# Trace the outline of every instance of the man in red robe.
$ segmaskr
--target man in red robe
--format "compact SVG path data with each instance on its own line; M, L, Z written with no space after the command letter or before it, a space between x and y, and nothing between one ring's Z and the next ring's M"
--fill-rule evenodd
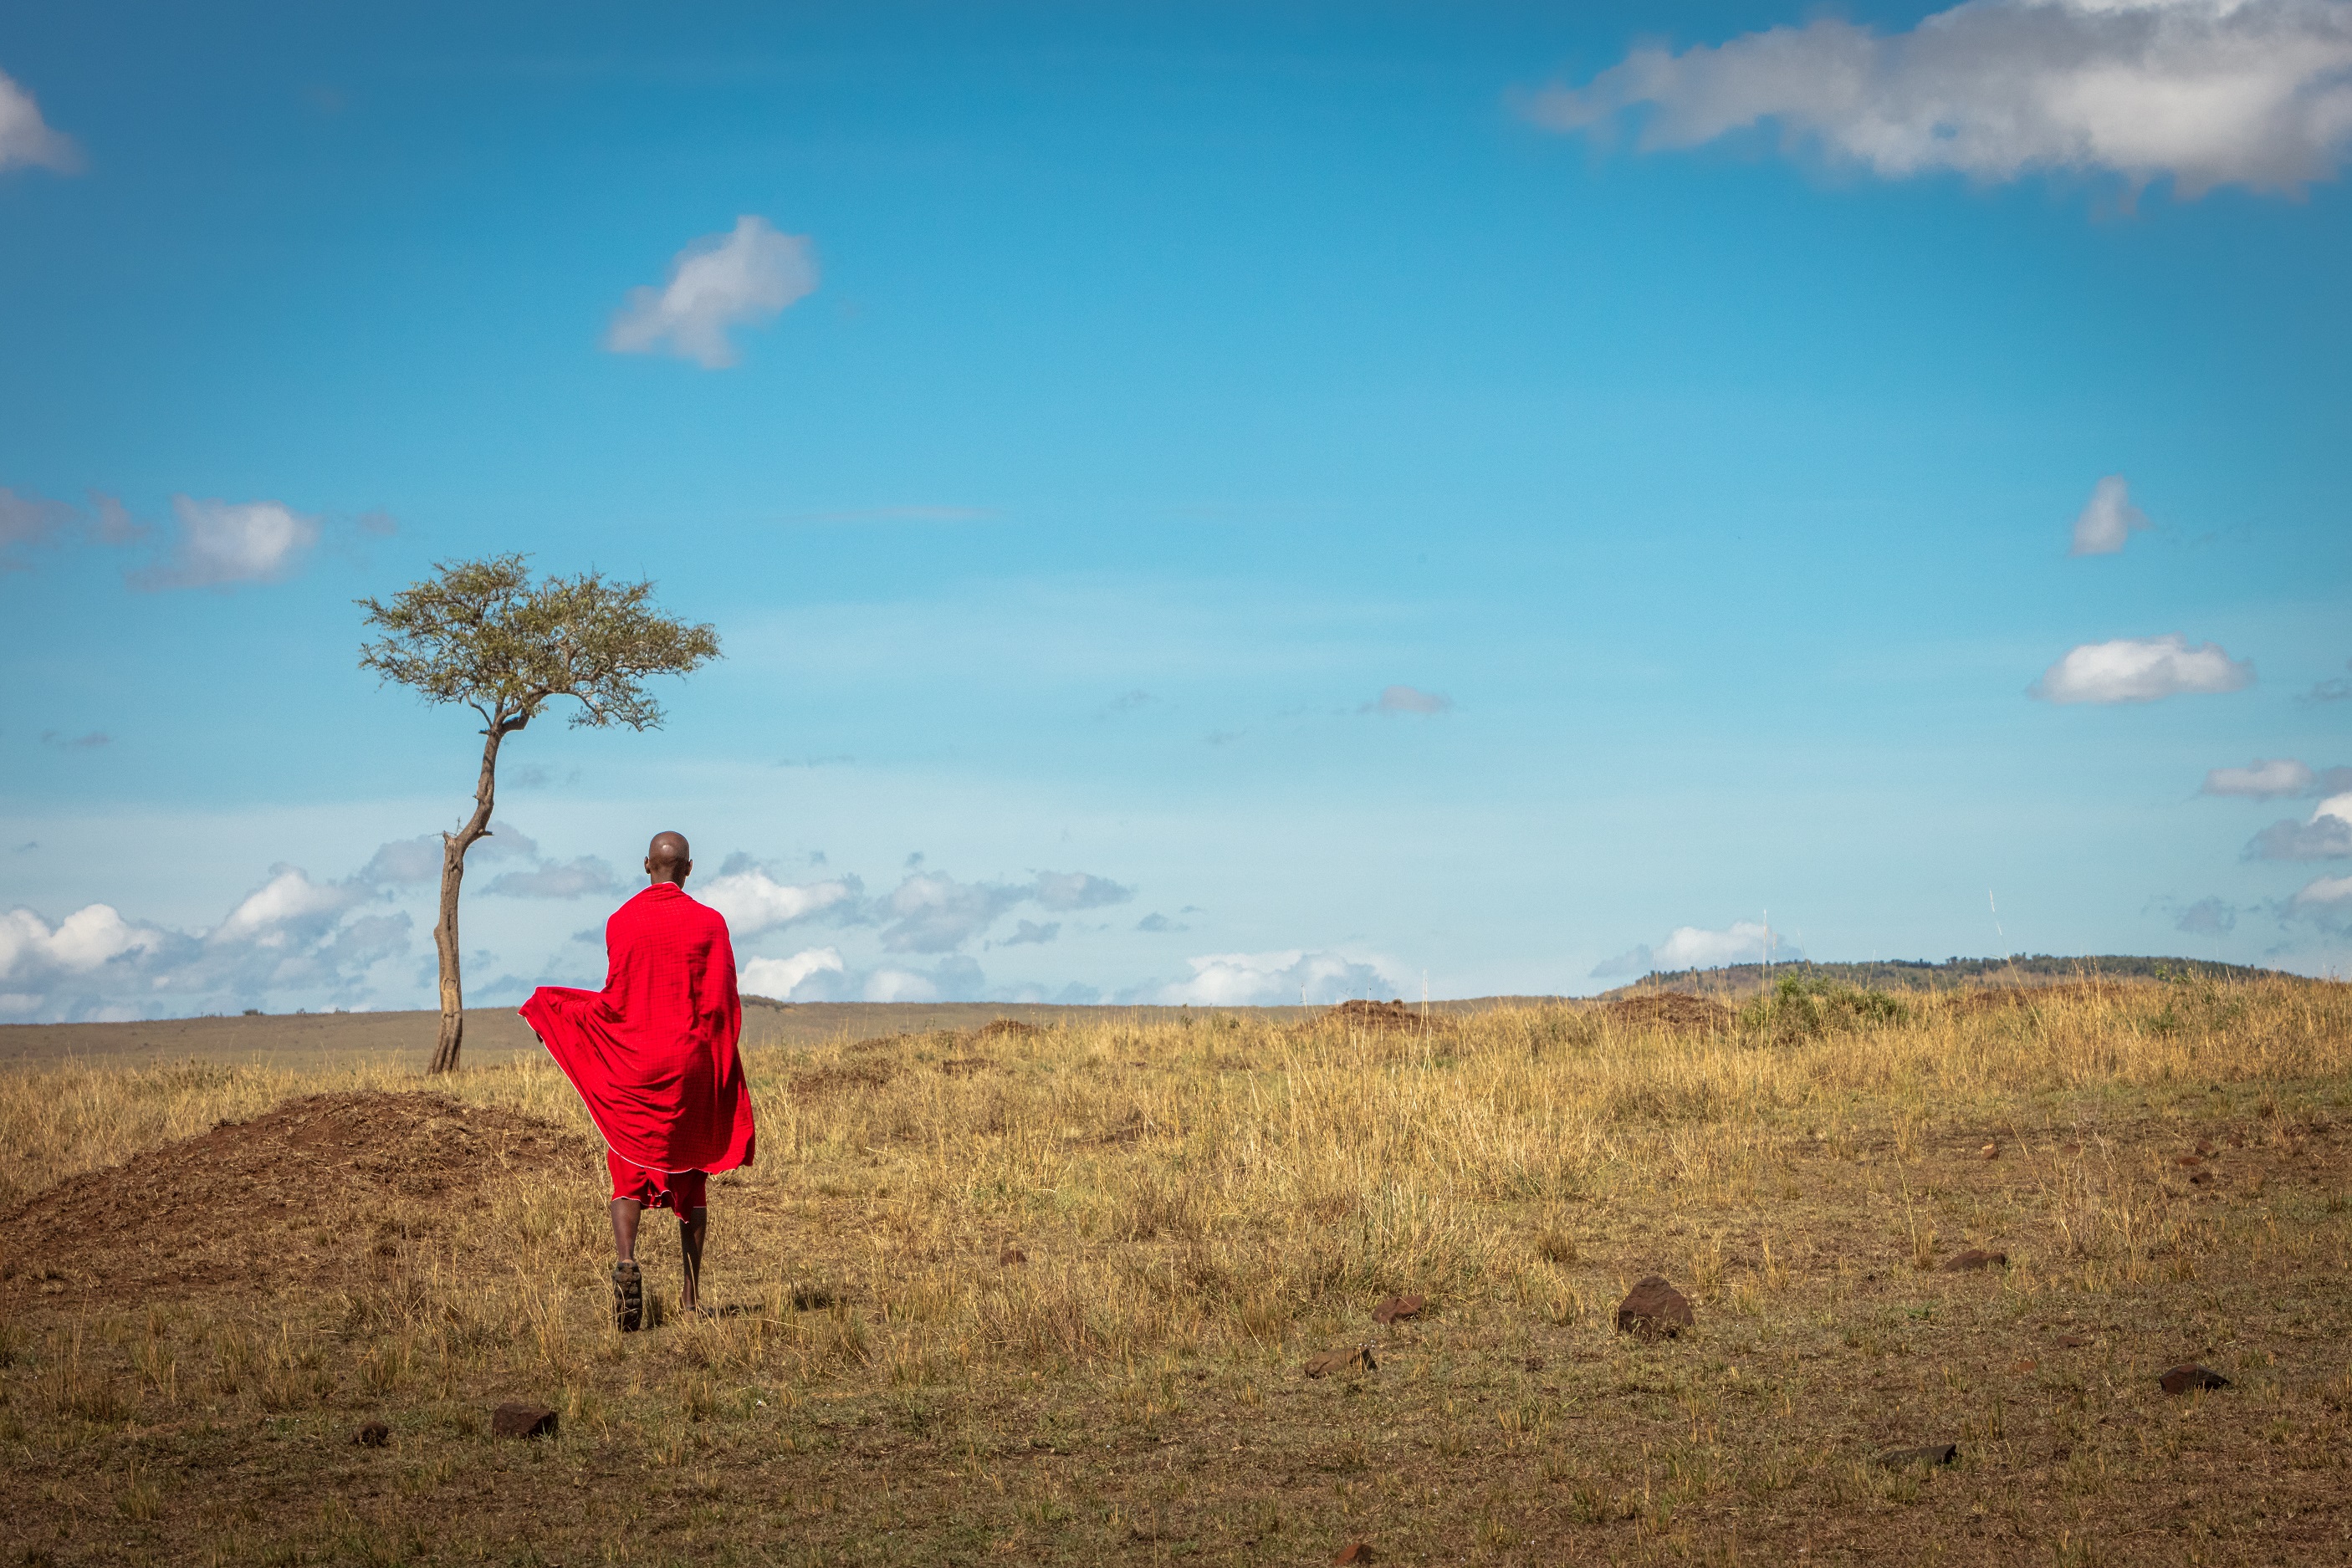
M669 1207L679 1218L684 1274L678 1306L688 1314L698 1310L700 1262L708 1229L707 1176L752 1163L756 1145L752 1110L738 1051L741 1018L731 945L724 917L683 893L693 865L684 836L666 831L653 838L644 865L651 882L607 921L608 978L602 992L543 986L520 1009L580 1094L605 1143L613 1187L610 1211L617 1257L612 1274L615 1324L627 1333L643 1324L643 1281L634 1253L639 1217L646 1207Z

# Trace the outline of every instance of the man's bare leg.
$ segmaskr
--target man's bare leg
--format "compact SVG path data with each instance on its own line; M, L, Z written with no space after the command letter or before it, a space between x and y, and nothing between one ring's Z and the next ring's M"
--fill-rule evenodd
M680 1217L680 1238L684 1273L684 1281L679 1301L682 1312L692 1312L698 1305L698 1281L703 1248L708 1228L708 1208L698 1206Z
M616 1261L634 1262L635 1243L643 1206L635 1199L613 1198L609 1206L616 1253Z

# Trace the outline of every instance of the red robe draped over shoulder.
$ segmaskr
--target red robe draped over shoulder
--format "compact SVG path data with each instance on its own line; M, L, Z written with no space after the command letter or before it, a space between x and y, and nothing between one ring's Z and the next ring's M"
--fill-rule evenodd
M584 1100L593 1123L615 1155L650 1171L724 1171L753 1161L755 1136L751 1105L737 1049L742 1019L731 945L724 918L670 883L656 883L630 899L607 921L608 977L602 992L543 986L519 1009Z

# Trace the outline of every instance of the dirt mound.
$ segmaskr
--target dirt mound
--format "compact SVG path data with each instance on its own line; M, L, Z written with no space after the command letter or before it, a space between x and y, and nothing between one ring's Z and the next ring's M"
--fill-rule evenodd
M1337 1005L1311 1023L1310 1027L1339 1024L1353 1030L1368 1031L1419 1031L1442 1026L1444 1019L1433 1018L1427 1019L1416 1009L1398 999L1385 1002L1352 998Z
M789 1082L790 1092L801 1099L819 1099L837 1092L877 1089L887 1084L896 1074L895 1068L880 1062L866 1061L824 1065L794 1074Z
M397 1238L436 1228L480 1204L488 1188L518 1175L585 1170L593 1151L585 1141L550 1123L503 1108L466 1105L436 1092L353 1092L314 1095L143 1154L126 1165L68 1178L0 1221L0 1293L66 1296L99 1291L119 1302L128 1295L333 1284L378 1252L397 1254Z
M1714 999L1682 992L1658 991L1619 998L1606 1004L1605 1011L1610 1020L1621 1029L1660 1029L1671 1032L1720 1033L1731 1030L1736 1018L1734 1009Z
M1019 1037L1033 1036L1039 1032L1035 1027L1024 1021L1008 1018L999 1018L978 1030L972 1038L976 1040L1000 1037Z

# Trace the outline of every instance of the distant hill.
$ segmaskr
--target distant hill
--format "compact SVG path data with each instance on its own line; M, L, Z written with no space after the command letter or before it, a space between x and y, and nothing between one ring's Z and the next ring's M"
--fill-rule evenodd
M1875 990L1946 990L1966 986L2036 986L2091 977L2150 980L2184 976L2202 979L2248 980L2279 973L2260 967L2178 957L2124 956L2064 956L2037 955L2001 958L1949 958L1944 961L1799 962L1771 965L1746 964L1715 968L1650 972L1633 984L1603 994L1611 998L1639 992L1664 990L1726 998L1753 996L1789 975Z

